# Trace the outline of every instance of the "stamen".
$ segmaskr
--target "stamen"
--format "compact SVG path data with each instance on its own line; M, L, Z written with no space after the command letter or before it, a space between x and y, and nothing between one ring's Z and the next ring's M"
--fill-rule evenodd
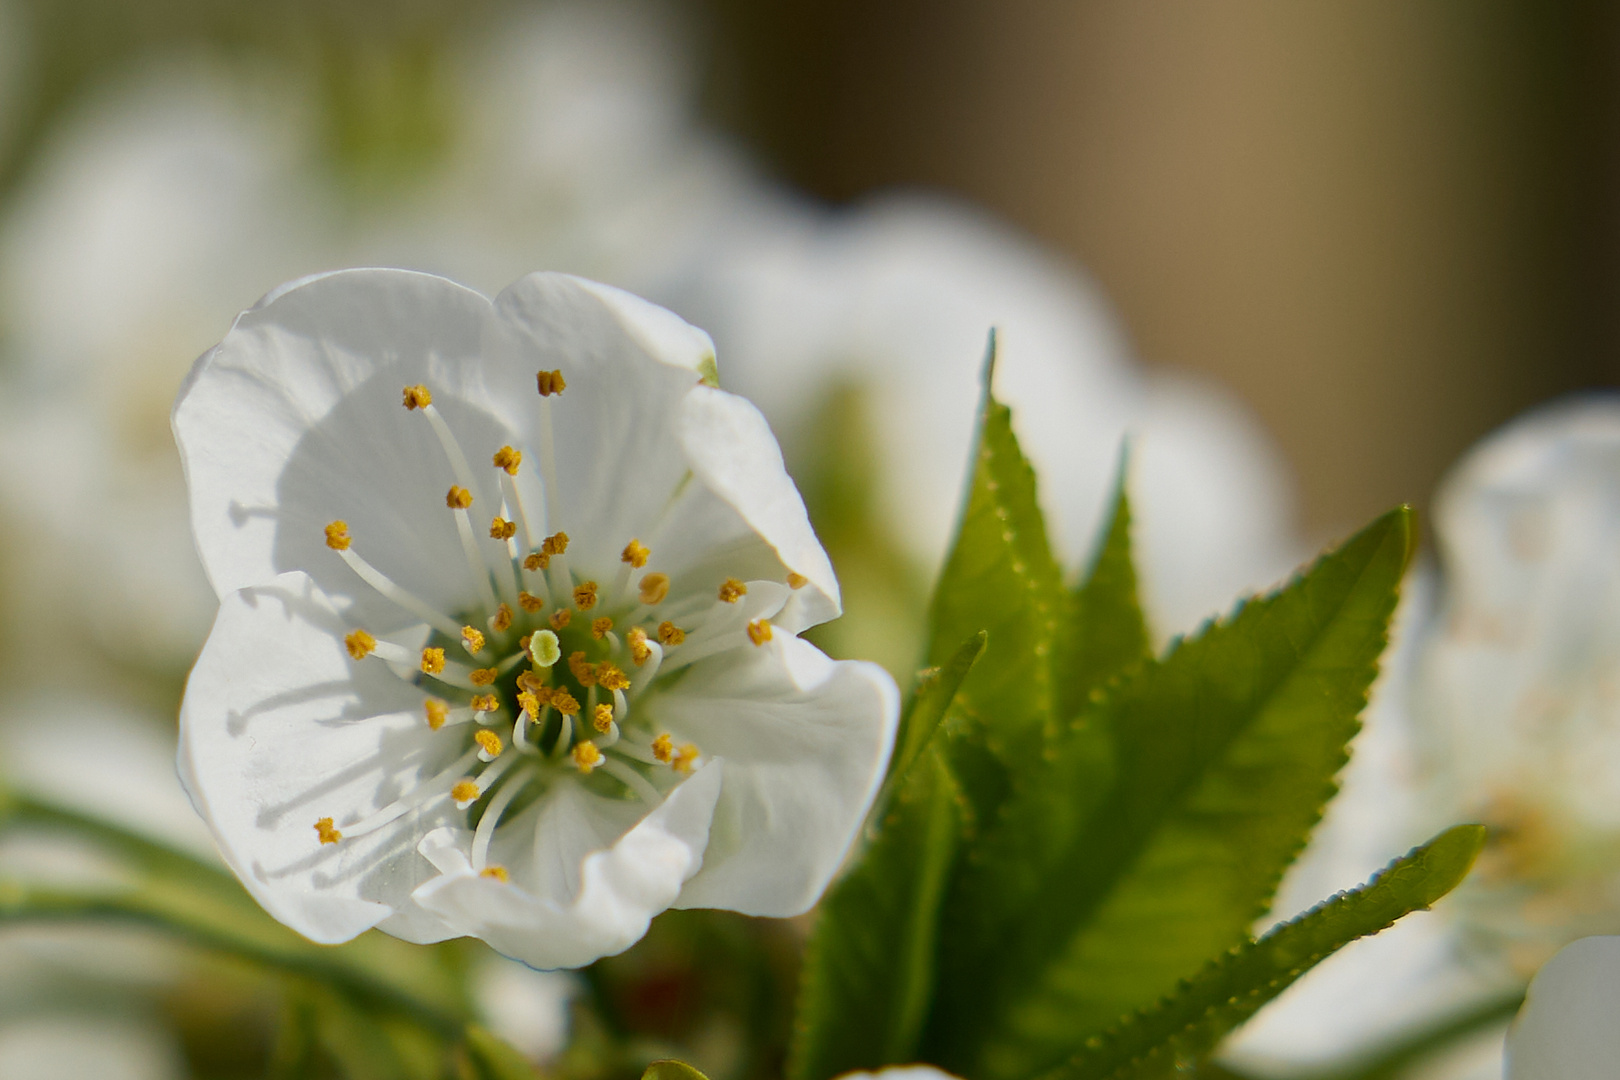
M420 665L423 673L436 676L442 674L445 668L445 657L443 648L433 647L422 648Z
M585 652L581 650L572 653L568 659L569 668L574 677L582 687L588 688L596 684L596 668L586 658Z
M567 689L558 688L553 691L549 705L565 717L571 717L578 714L580 710L580 704Z
M473 496L467 488L457 485L453 485L449 488L446 498L446 506L452 509L466 509L470 507L473 501Z
M436 731L443 727L449 715L449 706L447 702L436 698L430 698L425 701L425 710L427 722L430 730Z
M519 604L526 612L533 613L538 612L543 606L543 601L538 597L526 591L520 591L518 598Z
M465 810L482 796L482 790L474 779L469 778L458 782L451 789L450 796L459 810Z
M582 773L588 774L604 761L603 756L597 747L589 741L583 741L575 744L572 750L572 758L575 765Z
M522 453L509 445L500 448L493 456L493 465L498 468L503 469L508 475L513 476L517 475L522 459Z
M357 629L344 637L344 643L349 655L355 660L360 660L371 654L375 650L377 643L375 637L363 629Z
M625 763L607 757L600 765L604 770L636 793L648 806L657 806L663 798L655 787L637 771Z
M640 580L639 597L642 603L649 606L659 604L667 597L670 586L670 579L666 574L654 572L646 575Z
M475 731L474 738L478 746L478 757L485 762L493 761L500 756L503 750L503 745L499 736L494 732L486 728Z
M613 620L609 617L603 616L593 620L591 626L591 633L593 638L597 640L602 640L607 633L613 628Z
M668 732L659 734L652 742L651 749L656 760L661 763L669 764L673 759L675 751L673 740Z
M602 661L596 668L594 675L596 684L609 691L621 691L629 688L630 682L624 672L610 661Z
M509 873L503 866L497 865L491 865L478 872L481 877L488 878L504 883L508 883L510 879Z
M516 524L497 515L492 521L490 528L490 538L500 541L508 541L516 534Z
M694 743L685 743L675 754L670 766L675 770L681 772L690 772L700 753L699 749Z
M561 657L560 643L555 633L545 629L534 632L530 637L527 650L536 665L545 668L551 668Z
M330 817L324 817L317 820L314 826L317 833L320 844L324 845L336 843L342 839L343 833L334 827L334 819Z
M657 636L660 643L666 646L678 646L684 642L686 634L684 630L676 626L672 622L664 621L657 627Z
M475 713L486 713L498 711L501 706L499 695L491 693L474 696L471 701L471 707Z
M646 631L640 627L633 627L626 635L628 646L633 663L638 667L642 666L652 655L652 650L648 644Z
M661 645L652 641L644 641L644 646L650 657L650 662L639 666L633 680L633 689L637 692L646 687L658 674L663 658L663 649Z
M352 539L348 531L347 522L340 520L336 520L325 526L325 534L327 546L335 551L345 551L350 547Z
M524 560L523 565L524 569L533 572L539 572L549 567L551 555L542 551L530 553Z
M559 370L537 372L537 385L539 394L543 397L548 397L554 394L559 394L566 389L566 382Z
M549 624L555 631L560 631L569 625L571 618L571 609L565 608L560 608L549 617Z
M650 556L650 550L636 539L632 539L621 554L621 561L637 569L644 567Z
M747 585L735 578L728 578L720 587L718 591L718 598L724 603L735 603L747 594Z
M375 590L398 606L410 612L447 636L452 638L459 635L458 624L394 582L373 567L349 547L350 540L345 527L341 535L341 546L333 545L331 538L332 526L328 526L328 544L333 547L357 575ZM341 527L341 521L332 523Z
M592 711L592 726L600 733L607 734L613 725L613 708L606 704L598 704Z
M481 652L485 646L485 636L477 629L470 625L461 627L461 636L469 653L474 654Z
M510 606L504 602L498 605L497 610L492 622L493 629L497 632L504 632L510 628L513 622L514 614Z
M532 691L522 691L517 696L517 702L521 712L526 714L532 718L538 716L541 708L541 701L539 695Z
M403 393L403 405L408 411L426 407L432 404L432 396L426 385L418 384L413 386L405 386Z
M574 588L572 596L575 606L582 611L588 610L595 606L597 601L597 583L593 581L585 581Z
M544 702L550 692L550 688L539 675L531 671L519 673L516 682L519 690L535 694Z
M768 619L762 618L749 622L746 629L750 641L756 646L761 646L772 639L772 627Z
M476 829L471 847L471 862L475 869L482 871L487 861L488 849L496 827L509 804L527 785L520 779L507 784L497 792L485 810ZM504 764L497 764L480 778L487 791L493 782L508 766ZM514 755L508 762L516 760Z
M803 575L790 571L787 576L786 581L789 587L794 590L800 589L808 583L809 579Z
M470 671L469 678L473 685L481 687L493 684L499 675L499 670L495 668L481 668Z

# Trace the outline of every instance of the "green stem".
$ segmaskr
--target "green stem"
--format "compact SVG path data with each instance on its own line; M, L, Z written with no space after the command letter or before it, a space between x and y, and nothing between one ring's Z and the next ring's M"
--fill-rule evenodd
M334 960L337 955L265 920L266 925L246 932L228 919L211 918L204 905L177 903L143 889L94 894L81 894L11 882L0 882L0 923L71 921L106 919L152 927L196 946L232 955L284 973L308 978L337 988L355 1001L400 1014L452 1040L460 1037L466 1020L367 972Z

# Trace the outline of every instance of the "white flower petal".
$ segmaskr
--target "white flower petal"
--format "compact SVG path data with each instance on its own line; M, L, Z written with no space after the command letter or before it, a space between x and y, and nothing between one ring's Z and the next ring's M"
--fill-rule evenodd
M1527 998L1510 1033L1507 1051L1507 1080L1611 1080L1620 1061L1620 1024L1616 1023L1616 1002L1620 1000L1620 936L1585 937L1565 947L1544 965L1530 985Z
M323 527L337 518L349 522L356 552L442 610L469 596L466 578L444 569L465 565L454 522L440 494L457 480L427 421L405 413L399 400L404 385L427 382L450 426L483 433L467 454L493 453L507 436L508 423L498 417L514 388L494 381L487 365L473 364L494 319L487 298L435 276L392 270L358 270L322 275L285 286L239 317L230 334L196 364L175 406L173 422L190 486L193 529L206 571L220 596L296 568L310 573L328 595L357 603L366 621L378 625L401 618L325 547ZM485 469L476 474L475 504L490 505L496 479Z
M717 808L703 869L683 888L678 907L719 907L762 916L790 916L810 908L840 864L864 818L888 761L900 705L893 681L873 663L831 660L809 643L781 635L765 646L737 649L694 666L677 690L648 703L658 722L727 763L726 783Z
M327 846L320 843L313 823L331 816L339 828L377 810L452 763L454 747L431 737L422 715L423 692L396 678L380 660L350 661L341 642L344 625L330 602L307 575L295 572L225 596L213 631L193 670L181 712L180 772L195 805L212 828L222 855L259 902L277 918L318 942L341 942L409 907L409 894L435 871L414 852L417 835L447 815L449 804L406 814L392 825ZM418 940L449 936L423 920L406 918L389 928Z
M645 934L650 918L669 907L684 883L701 865L725 765L715 760L695 772L650 813L605 846L599 831L607 820L600 799L575 782L562 782L530 812L530 830L512 830L510 835L532 834L537 857L531 866L514 865L511 882L502 882L472 873L448 873L418 889L416 900L462 932L480 937L498 951L538 968L577 967L627 948Z
M811 527L801 497L785 469L779 449L762 414L747 400L719 391L701 387L684 400L679 421L679 436L697 478L732 506L773 549L785 568L806 577L809 583L795 592L791 608L779 617L784 628L793 633L839 616L841 608L838 587L829 561Z

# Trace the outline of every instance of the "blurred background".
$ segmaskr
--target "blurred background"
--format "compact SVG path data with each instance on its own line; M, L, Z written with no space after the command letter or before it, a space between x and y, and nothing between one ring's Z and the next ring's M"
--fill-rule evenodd
M0 762L18 790L33 784L208 857L211 845L172 779L174 709L216 603L193 557L167 411L187 367L258 297L286 279L347 265L401 265L444 273L492 294L529 269L563 269L624 286L669 306L715 336L723 385L752 397L771 420L844 585L847 618L817 632L830 653L876 657L906 682L916 661L918 622L962 491L986 331L1002 332L998 387L1038 468L1056 547L1074 572L1083 564L1127 442L1145 601L1162 643L1398 501L1427 506L1444 471L1488 431L1540 401L1620 381L1620 17L1610 5L1243 0L1175 5L1108 0L730 0L555 2L449 0L0 0ZM585 977L538 980L482 953L451 956L493 1025L538 1060L555 1059L573 1017L572 1076L607 1077L643 1052L678 1050L720 1080L771 1076L780 1062L799 928L689 913L663 919L645 944ZM0 931L0 1076L256 1076L276 1056L278 998L249 974L138 935L106 941L28 928ZM1362 811L1329 820L1342 848L1288 902L1351 884L1474 797L1425 804L1415 750L1387 740L1359 752L1382 775L1359 783ZM1390 1030L1388 1016L1334 1041L1301 1022L1273 1042L1280 1070ZM1484 1018L1546 953L1540 937L1525 959L1439 996L1485 1002ZM0 838L0 871L33 872L41 851ZM59 738L93 727L64 785ZM1596 927L1620 926L1620 890L1596 903Z

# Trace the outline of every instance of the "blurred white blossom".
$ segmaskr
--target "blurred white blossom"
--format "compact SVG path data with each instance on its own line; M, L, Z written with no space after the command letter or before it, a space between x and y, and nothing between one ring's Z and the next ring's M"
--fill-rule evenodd
M1620 937L1592 935L1567 945L1542 967L1531 982L1526 1000L1508 1038L1506 1080L1610 1080L1620 1059L1620 1025L1615 1024L1615 1005L1620 999Z

